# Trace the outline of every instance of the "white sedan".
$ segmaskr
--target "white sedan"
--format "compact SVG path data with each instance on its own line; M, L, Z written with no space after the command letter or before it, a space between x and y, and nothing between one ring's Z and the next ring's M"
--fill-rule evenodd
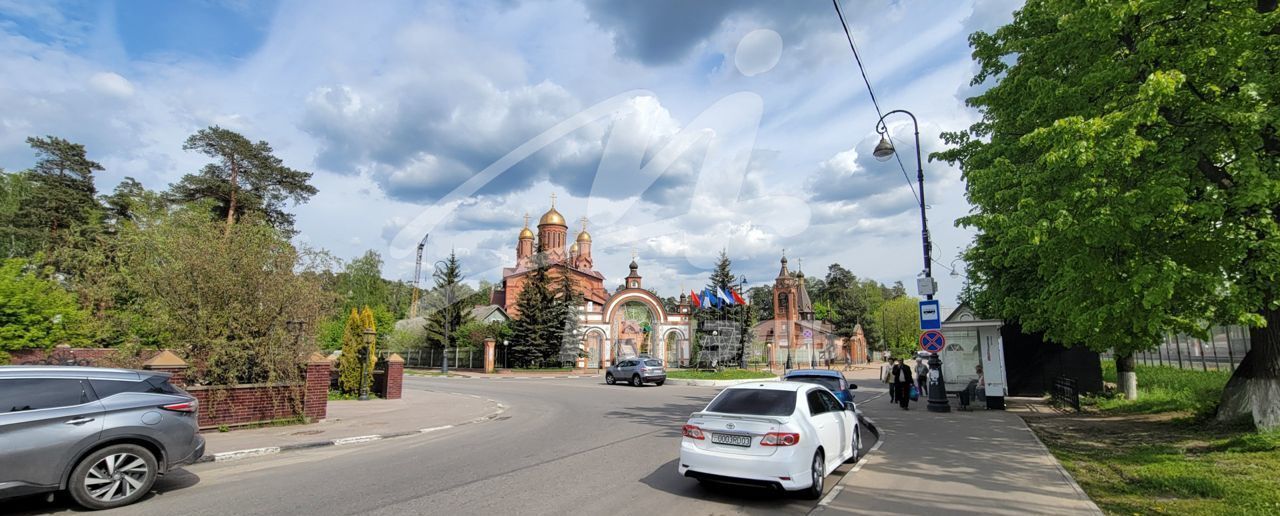
M693 413L684 426L678 470L680 474L700 481L761 486L791 491L802 491L808 498L817 498L822 494L824 478L844 461L856 461L861 443L858 418L853 404L844 405L826 388L814 384L793 382L763 382L731 386L722 391L702 412Z

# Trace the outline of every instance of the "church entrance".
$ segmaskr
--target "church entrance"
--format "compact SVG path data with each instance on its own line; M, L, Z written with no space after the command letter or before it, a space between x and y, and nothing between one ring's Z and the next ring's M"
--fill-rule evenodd
M587 356L586 364L588 368L602 368L602 357L604 356L603 347L603 335L597 330L588 333L585 340L584 345Z

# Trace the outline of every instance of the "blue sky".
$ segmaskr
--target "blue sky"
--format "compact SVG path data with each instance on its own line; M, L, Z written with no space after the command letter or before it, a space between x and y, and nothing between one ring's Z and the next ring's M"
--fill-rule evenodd
M648 284L667 295L703 285L715 255L724 248L754 286L773 280L782 250L812 276L837 261L860 276L911 285L921 268L918 210L898 164L870 160L877 118L831 5L822 1L609 2L590 0L470 2L132 1L110 2L0 2L0 106L0 168L19 171L33 163L26 136L52 134L81 142L105 168L97 184L106 193L128 175L157 190L200 168L202 158L180 148L185 137L214 123L271 143L289 166L313 172L319 195L297 209L299 241L350 259L371 248L384 254L386 277L408 279L413 269L411 248L423 231L432 231L431 261L456 248L473 279L498 280L500 267L514 263L514 242L526 210L536 219L557 193L557 207L570 221L589 216L597 267L614 284L635 251ZM967 126L976 116L963 105L973 71L966 36L1007 22L1020 1L844 1L846 13L883 109L909 109L920 118L924 152L939 149L938 133ZM935 259L949 266L972 235L952 222L968 211L959 172L943 163L925 165ZM907 118L895 118L890 125L909 170L915 166ZM935 265L945 300L953 299L960 284Z

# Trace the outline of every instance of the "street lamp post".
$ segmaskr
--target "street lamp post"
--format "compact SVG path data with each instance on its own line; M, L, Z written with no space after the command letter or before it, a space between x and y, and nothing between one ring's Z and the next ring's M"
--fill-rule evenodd
M364 345L358 350L357 355L360 361L360 370L361 374L358 401L366 401L369 399L366 381L366 373L369 363L370 350L376 338L376 332L371 328L366 328L362 332Z
M927 221L924 182L918 123L915 115L905 110L893 110L881 116L876 126L876 130L882 137L873 152L874 158L885 162L897 152L888 137L888 128L884 121L887 116L897 113L907 114L912 120L914 131L920 211L922 230L922 241L925 278L932 284L931 265L931 244ZM950 406L946 396L944 378L942 374L940 357L936 352L931 354L928 364L930 369L930 383L928 404L927 409L932 412L950 412ZM933 300L933 293L928 293L926 299Z
M739 368L745 370L748 368L748 363L747 346L751 339L748 334L749 329L747 328L748 320L748 306L744 303L740 309L740 313L742 318L741 324L740 349L740 359ZM745 276L741 276L739 283L739 292L745 293L744 289L746 282Z
M504 358L504 369L509 367L509 353L508 349L509 341L505 339L503 340Z

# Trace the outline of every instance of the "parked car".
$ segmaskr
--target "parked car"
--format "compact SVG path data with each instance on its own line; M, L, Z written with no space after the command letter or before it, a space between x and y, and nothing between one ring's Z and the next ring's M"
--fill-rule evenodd
M819 385L827 388L843 403L853 403L854 395L851 391L857 388L856 384L849 383L841 373L837 371L816 369L791 370L783 376L782 381L794 381Z
M650 358L637 358L622 358L606 370L605 379L607 384L613 385L619 380L625 381L636 387L642 386L646 382L659 386L664 385L666 378L665 370L661 360Z
M204 454L205 442L197 426L198 400L169 382L168 373L85 367L31 366L1 366L0 371L0 461L0 498L66 490L79 505L91 509L108 509L131 504L149 492L157 477L179 466L193 462Z
M861 445L860 426L852 404L841 404L827 388L808 383L782 381L734 385L724 389L703 411L692 414L683 427L678 472L699 481L759 486L788 491L801 491L806 497L816 499L822 494L825 477L844 461L857 461Z

